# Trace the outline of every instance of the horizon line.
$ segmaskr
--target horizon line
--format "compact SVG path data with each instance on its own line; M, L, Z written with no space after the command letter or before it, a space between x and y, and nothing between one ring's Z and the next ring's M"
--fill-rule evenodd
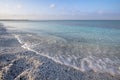
M0 21L50 21L59 20L57 21L61 20L59 21L64 20L69 20L67 21L72 20L120 20L120 19L0 19Z

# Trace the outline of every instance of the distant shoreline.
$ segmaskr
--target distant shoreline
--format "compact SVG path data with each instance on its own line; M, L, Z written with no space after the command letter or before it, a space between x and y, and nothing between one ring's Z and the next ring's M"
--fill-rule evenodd
M0 21L28 21L30 20L24 19L0 19Z

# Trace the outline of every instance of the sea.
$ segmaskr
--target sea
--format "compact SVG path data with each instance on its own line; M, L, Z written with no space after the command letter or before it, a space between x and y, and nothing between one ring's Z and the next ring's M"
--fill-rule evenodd
M113 75L120 75L120 20L35 20L37 21L31 20L33 21L0 21L0 23L2 23L9 29L22 45L23 48L33 51L40 55L45 56L53 60L58 63L72 67L76 69L84 72L91 71L103 73L109 73Z

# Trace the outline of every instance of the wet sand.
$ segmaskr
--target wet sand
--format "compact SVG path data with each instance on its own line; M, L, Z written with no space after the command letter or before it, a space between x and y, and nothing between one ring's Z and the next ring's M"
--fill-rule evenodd
M100 73L92 71L92 70L88 72L83 72L79 70L77 70L71 67L55 62L53 60L41 55L37 54L34 52L28 50L21 47L22 46L14 36L7 30L6 29L3 25L0 25L0 80L120 80L120 76L118 75L111 75L107 73Z

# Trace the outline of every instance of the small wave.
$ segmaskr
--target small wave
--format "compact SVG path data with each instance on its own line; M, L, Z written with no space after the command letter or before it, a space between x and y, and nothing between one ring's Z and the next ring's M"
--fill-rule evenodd
M106 72L111 74L112 75L119 74L120 76L120 59L118 59L110 58L112 57L107 55L108 51L109 51L110 55L113 55L119 53L119 50L115 52L115 50L114 48L108 47L99 47L98 45L96 46L92 46L84 44L84 46L82 43L82 45L78 43L76 44L70 43L65 40L58 37L52 36L38 36L29 34L21 35L20 34L18 35L15 34L15 38L22 44L22 47L26 49L34 52L40 55L45 56L49 58L58 63L66 65L72 67L76 69L84 72L92 70L95 72L99 72L102 73ZM111 50L113 49L113 51ZM111 49L108 49L109 48Z
M112 74L110 75L120 74L119 66L120 64L117 60L113 61L111 59L107 58L99 59L98 57L90 56L88 57L83 59L82 62L82 66L81 67L83 71L92 69L94 72L99 72L103 73L106 72Z
M44 54L44 55L41 53L41 54L38 52L30 48L30 46L26 43L22 42L22 41L19 36L21 35L15 35L17 34L14 35L16 39L17 39L20 44L22 44L21 48L22 46L23 48L28 50L31 51L32 51L38 54L44 56L45 56L50 59L54 60L55 62L63 64L59 61L55 60L51 57L47 55Z
M15 38L17 39L20 44L24 44L23 43L19 37L19 35L15 35L14 33Z

